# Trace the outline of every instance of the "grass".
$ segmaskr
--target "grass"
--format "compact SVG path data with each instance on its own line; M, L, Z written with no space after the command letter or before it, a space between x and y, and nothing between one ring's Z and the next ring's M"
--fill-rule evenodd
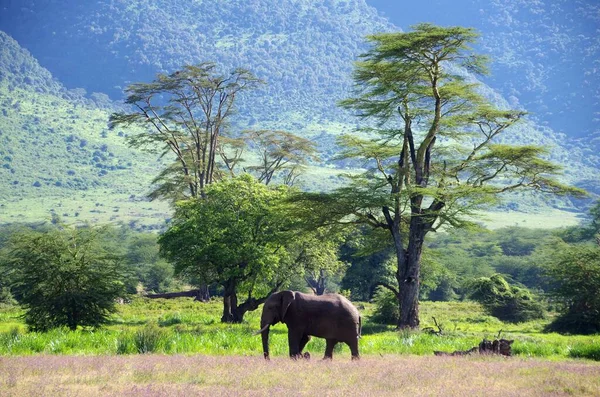
M114 357L70 357L42 355L34 357L0 357L0 388L2 396L45 395L125 396L137 395L150 396L225 395L261 396L265 395L392 396L403 395L420 396L433 395L456 396L476 395L497 396L596 395L600 387L600 367L599 363L575 361L555 362L520 358L506 359L499 357L426 357L389 355L365 357L357 362L346 360L323 361L319 360L295 361L279 357L267 362L258 357L221 357L198 355L138 355Z
M0 306L0 396L43 395L134 396L243 395L247 396L280 395L300 396L305 395L457 396L472 395L501 396L511 395L528 396L564 395L595 396L600 389L600 363L592 360L599 360L600 336L569 336L541 333L544 322L505 324L485 314L479 304L465 302L436 303L424 301L421 306L422 326L432 325L434 316L444 331L442 335L432 335L425 332L397 332L390 326L371 323L368 319L373 307L369 304L358 304L365 319L360 345L362 357L358 362L351 361L349 349L344 345L337 346L333 361L319 360L325 348L323 339L313 338L307 347L314 359L294 361L287 359L287 330L281 323L271 329L271 361L262 360L260 337L252 334L259 326L260 311L248 313L243 324L220 324L221 302L200 303L188 298L170 300L137 298L128 304L120 305L107 327L96 331L59 329L45 333L27 332L21 318L22 310L14 306ZM464 350L476 345L484 338L495 338L501 329L503 337L515 339L513 346L514 357L487 356L437 357L432 354L434 350Z
M23 311L13 306L0 306L0 356L14 356L48 354L67 355L125 355L143 353L225 356L234 355L260 357L262 350L260 337L252 334L259 328L260 310L248 313L243 324L220 324L221 302L217 300L207 304L195 302L190 297L173 300L135 298L130 304L119 305L119 310L112 317L109 325L99 330L76 330L58 329L45 333L28 332L20 317ZM432 355L435 350L445 351L465 350L477 345L483 338L494 339L501 330L501 337L514 340L513 353L520 357L546 358L554 361L572 358L600 359L600 336L568 336L541 332L548 320L514 324L506 324L486 314L479 304L468 302L423 302L421 306L422 327L434 326L432 318L436 319L443 329L443 335L433 335L426 332L397 332L390 326L371 323L368 319L373 307L369 304L359 304L364 318L363 335L359 344L362 356L395 355ZM287 329L282 323L271 328L270 344L272 357L287 356ZM325 348L324 340L313 337L306 349L315 357L321 357ZM347 345L339 344L334 355L338 357L350 357Z

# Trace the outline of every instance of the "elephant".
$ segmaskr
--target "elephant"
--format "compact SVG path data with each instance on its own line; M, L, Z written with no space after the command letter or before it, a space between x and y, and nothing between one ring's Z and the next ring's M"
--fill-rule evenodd
M257 333L262 333L262 339L264 358L269 360L269 327L280 322L287 324L288 332L289 356L294 359L302 357L302 351L312 336L326 339L326 347L324 359L332 359L334 346L339 342L345 342L350 348L353 361L359 358L358 341L361 334L362 322L360 314L354 305L346 298L338 294L329 294L317 296L289 290L273 293L264 303L261 319L261 328ZM306 352L304 357L310 357Z

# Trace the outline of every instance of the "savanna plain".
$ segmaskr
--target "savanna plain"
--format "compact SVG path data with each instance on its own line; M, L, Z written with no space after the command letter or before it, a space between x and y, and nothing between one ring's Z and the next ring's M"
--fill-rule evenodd
M293 361L287 358L287 333L284 324L276 325L271 334L272 360L262 359L260 337L252 334L259 328L259 311L248 313L243 324L220 324L221 302L199 303L186 298L171 300L137 298L120 306L108 326L100 330L54 330L46 333L26 332L21 319L21 309L4 305L0 310L0 396L87 396L272 395L366 395L523 396L572 395L595 396L600 394L600 362L595 361L600 343L597 336L567 336L540 332L548 319L515 324L504 323L486 314L478 304L469 302L422 303L421 315L423 328L430 326L436 330L433 317L443 329L441 336L425 332L398 332L391 327L370 322L369 316L373 309L370 304L356 303L366 319L360 344L362 359L351 362L349 348L338 345L332 361L323 361L324 341L314 337L307 347L313 359ZM433 351L464 350L477 345L483 338L494 339L500 331L503 338L514 339L512 357L474 355L441 357L433 356Z

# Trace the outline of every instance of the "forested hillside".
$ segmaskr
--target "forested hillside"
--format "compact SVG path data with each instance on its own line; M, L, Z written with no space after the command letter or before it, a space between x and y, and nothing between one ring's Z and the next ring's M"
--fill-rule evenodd
M236 118L232 120L234 129L259 128L278 128L310 137L318 144L325 167L313 168L310 188L317 189L337 182L336 169L363 165L331 161L336 152L335 135L354 130L357 120L335 105L351 93L353 63L366 48L365 35L376 32L399 30L370 5L378 2L361 0L327 0L320 2L304 0L239 0L223 1L145 0L123 1L103 0L91 2L46 0L38 2L2 2L0 16L0 29L10 34L1 36L0 74L2 161L0 195L11 199L4 207L5 214L15 214L14 209L48 215L46 207L61 215L79 216L92 210L104 213L99 219L125 219L158 215L150 203L143 211L135 201L149 191L149 182L156 173L156 157L128 149L123 138L127 131L107 131L108 116L124 97L123 89L132 82L151 81L158 72L171 72L186 64L215 60L226 73L237 67L247 68L266 82L264 86L239 98ZM600 193L600 183L597 179L598 162L592 138L579 143L572 138L570 131L541 120L538 111L533 120L521 124L506 138L506 142L541 145L551 149L550 159L565 165L565 181ZM533 27L524 28L524 36L503 37L500 23L519 11L494 2L479 5L489 21L493 11L503 16L488 35L482 26L482 50L496 56L499 65L510 65L510 70L520 70L530 81L538 71L545 77L544 61L533 65L514 56L509 63L507 50L541 38ZM501 73L483 82L482 91L502 108L536 106L545 101L545 85L537 91L531 84L505 78L507 69L497 68L492 58L492 71ZM549 202L520 195L511 197L505 207L527 211L539 210L548 204L557 208L573 209L573 204L565 199L553 199ZM54 204L38 205L38 196L70 196L85 193L90 204L62 210ZM102 210L100 196L118 194L120 204ZM561 47L579 43L576 29L565 34ZM566 60L579 57L579 49L560 56L561 70L572 65ZM411 14L407 25L428 20L433 13ZM543 104L557 115L562 109L552 110L563 102L556 101ZM578 103L570 91L566 108L576 108ZM544 13L544 25L553 26L549 15ZM464 25L476 25L480 21L470 18ZM464 15L472 15L471 5Z
M10 2L4 9L5 20L0 18L0 26L27 48L67 86L108 93L114 99L122 99L121 89L130 82L150 80L158 72L172 71L186 64L215 60L226 70L244 66L268 83L263 89L241 104L244 113L253 121L265 124L269 121L288 122L297 118L297 129L305 127L308 120L340 120L334 116L336 101L343 98L348 90L353 61L364 49L364 35L394 28L362 0L313 2L304 0L202 1L164 0L106 1L82 2L74 1L47 1L25 5Z

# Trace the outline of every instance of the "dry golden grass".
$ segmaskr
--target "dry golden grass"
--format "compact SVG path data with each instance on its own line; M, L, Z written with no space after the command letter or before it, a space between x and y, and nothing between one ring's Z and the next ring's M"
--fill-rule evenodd
M304 361L292 361L286 358L276 358L269 362L257 357L233 357L136 355L132 356L98 356L94 357L70 356L0 357L0 396L188 396L192 395L213 396L302 396L306 395L333 396L529 396L567 395L600 396L600 363L581 361L554 362L530 359L473 356L465 357L368 356L356 363L342 356L331 362L318 360Z

